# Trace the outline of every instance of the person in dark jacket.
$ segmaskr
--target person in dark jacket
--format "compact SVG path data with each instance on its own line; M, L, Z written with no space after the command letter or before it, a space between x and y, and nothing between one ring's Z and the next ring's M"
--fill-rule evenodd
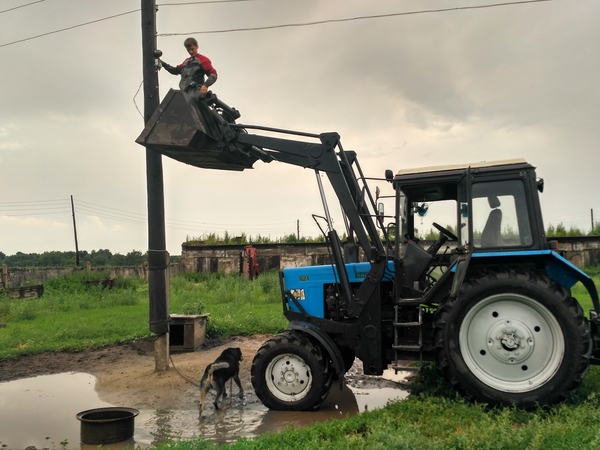
M205 94L210 86L216 82L217 78L217 72L213 66L209 58L198 53L198 44L196 39L190 37L184 41L184 45L190 56L179 65L175 67L161 61L164 68L170 73L174 75L181 75L179 86L182 91L193 95L196 91L201 94Z
M198 44L195 38L189 37L184 41L184 45L190 56L177 66L174 67L162 61L161 64L169 73L181 76L179 86L189 107L193 117L197 125L201 129L205 129L204 121L200 119L206 107L200 104L199 100L202 99L207 92L209 87L215 83L217 79L217 72L213 66L209 58L198 53Z

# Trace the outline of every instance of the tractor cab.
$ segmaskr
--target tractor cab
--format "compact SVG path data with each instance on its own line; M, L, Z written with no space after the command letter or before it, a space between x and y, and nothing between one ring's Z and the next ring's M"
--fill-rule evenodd
M544 230L538 194L544 184L536 179L535 168L521 159L509 160L463 165L442 166L402 170L395 175L393 182L397 199L396 222L400 239L396 240L396 254L402 268L400 272L404 286L422 291L434 284L437 278L432 275L445 273L460 261L470 259L472 255L501 255L504 259L509 252L549 249ZM419 245L433 228L440 234L431 245ZM491 262L494 258L487 258L485 262Z
M522 160L513 160L458 166L445 166L422 169L401 170L395 175L394 182L400 205L397 221L402 227L402 236L409 241L417 239L426 232L427 227L443 228L448 232L442 233L456 241L453 247L472 252L489 251L494 249L513 250L548 248L543 228L536 226L542 221L537 191L541 184L536 181L534 167Z

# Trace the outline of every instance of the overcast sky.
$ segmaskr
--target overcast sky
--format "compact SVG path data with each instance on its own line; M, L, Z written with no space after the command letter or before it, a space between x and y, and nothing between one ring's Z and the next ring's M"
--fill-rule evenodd
M600 57L599 0L516 1L505 7L492 0L263 0L208 2L162 0L157 11L158 45L166 62L176 66L188 56L182 44L187 35L198 38L200 51L211 59L220 76L212 91L243 114L239 122L318 133L332 130L341 134L344 148L356 150L366 175L382 177L385 170L451 163L465 163L522 157L537 167L546 184L542 199L545 223L590 230L592 210L600 218L598 171L600 164ZM0 251L9 254L75 249L70 197L74 198L79 248L85 250L109 249L113 252L147 251L145 149L134 142L143 128L143 109L140 0L0 0ZM296 167L257 162L252 170L233 172L203 170L163 158L168 251L177 256L185 239L210 233L278 237L295 232L298 220L302 236L318 234L310 214L323 214L313 172ZM215 31L362 17L381 17L305 26L219 33ZM178 78L162 70L159 75L161 98L178 84ZM60 32L56 31L94 21L98 22ZM448 11L401 14L444 9Z

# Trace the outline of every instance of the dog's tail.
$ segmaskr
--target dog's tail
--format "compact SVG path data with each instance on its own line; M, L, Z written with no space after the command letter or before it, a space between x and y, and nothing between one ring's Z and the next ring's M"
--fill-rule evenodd
M219 362L217 363L213 363L208 366L208 371L202 379L200 387L202 389L210 389L209 386L211 386L213 382L213 373L217 370L221 369L225 369L229 367L229 362Z
M225 369L229 367L229 363L227 362L220 362L218 363L214 363L210 365L209 372L208 371L209 376L212 376L213 372L220 369Z
M211 387L213 383L213 373L217 370L221 369L225 369L229 367L229 363L225 362L220 362L218 363L213 363L208 366L208 371L202 379L200 385L200 392L201 396L200 405L200 415L201 417L204 407L205 399L208 391Z

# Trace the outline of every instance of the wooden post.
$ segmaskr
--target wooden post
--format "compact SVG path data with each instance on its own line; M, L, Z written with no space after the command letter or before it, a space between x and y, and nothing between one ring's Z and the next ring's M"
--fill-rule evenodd
M6 264L2 264L2 269L1 278L2 284L5 289L8 289L8 269Z
M75 241L75 265L79 267L79 258L78 243L76 227L76 222L74 204L73 196L71 194L72 219L73 218L74 237Z
M150 331L157 335L155 346L155 371L163 371L169 368L169 283L168 274L169 256L166 250L163 174L161 154L146 148L147 199L148 209L148 248L149 318ZM141 4L144 98L144 118L146 125L159 105L158 72L155 64L156 60L157 41L156 36L156 0L142 0Z

